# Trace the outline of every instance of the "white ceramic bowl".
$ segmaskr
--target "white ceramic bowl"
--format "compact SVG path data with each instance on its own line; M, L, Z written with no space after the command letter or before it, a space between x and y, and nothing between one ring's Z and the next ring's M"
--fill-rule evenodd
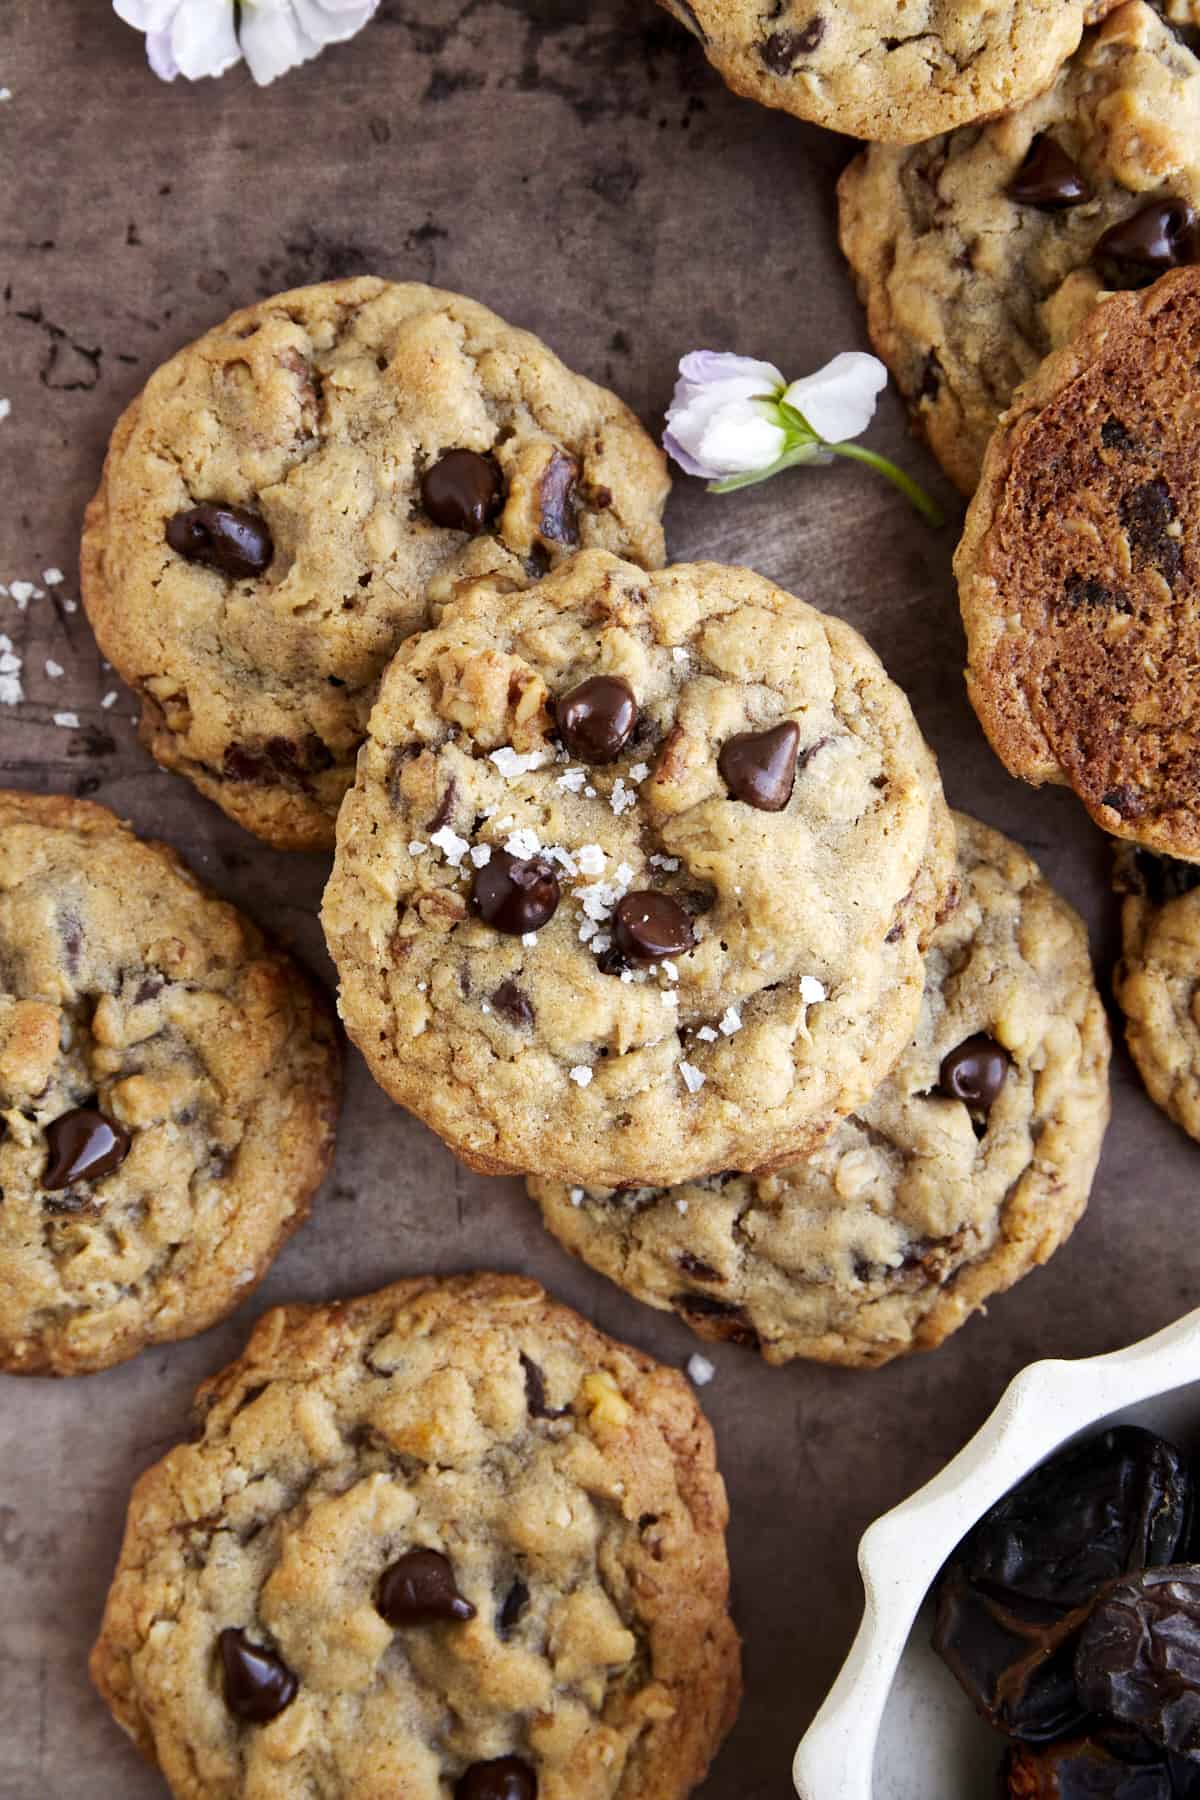
M1003 1741L979 1721L964 1693L930 1647L929 1589L944 1560L972 1524L1033 1467L1074 1439L1111 1423L1133 1422L1160 1432L1187 1450L1200 1449L1200 1314L1200 1309L1138 1344L1098 1358L1034 1363L1015 1378L980 1431L935 1479L868 1528L859 1547L859 1565L865 1591L864 1619L842 1670L796 1753L793 1774L800 1800L972 1800L992 1794Z

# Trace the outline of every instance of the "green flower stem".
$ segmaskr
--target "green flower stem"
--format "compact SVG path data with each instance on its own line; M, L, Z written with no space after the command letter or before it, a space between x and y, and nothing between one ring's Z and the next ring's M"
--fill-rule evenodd
M889 481L906 497L917 512L933 527L940 527L944 522L944 514L936 503L917 482L891 461L857 444L846 442L825 446L831 453L866 464Z

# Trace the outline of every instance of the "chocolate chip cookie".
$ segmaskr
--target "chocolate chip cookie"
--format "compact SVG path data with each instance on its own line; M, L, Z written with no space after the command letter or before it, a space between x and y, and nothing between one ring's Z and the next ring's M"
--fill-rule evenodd
M597 545L653 567L664 559L660 518L668 487L663 456L619 399L567 369L542 343L472 301L421 285L360 278L294 290L243 310L180 353L156 373L115 429L100 488L87 513L82 552L83 597L101 648L142 699L142 741L161 763L184 774L249 830L283 847L328 848L382 669L402 638L426 622L428 594L472 571L541 572L580 545Z
M1200 418L1193 395L1200 354L1200 267L1173 271L1144 293L1114 295L1090 315L1072 345L1050 357L1017 395L989 449L954 564L967 634L969 694L992 745L1011 772L1037 785L1050 781L1070 785L1103 829L1183 860L1200 860L1200 561L1189 525L1200 504Z
M959 901L930 942L921 1014L914 1039L875 1095L807 1160L769 1176L728 1175L668 1189L596 1192L535 1179L528 1184L552 1233L584 1260L645 1302L678 1312L701 1336L749 1344L774 1364L799 1356L859 1367L878 1366L905 1352L935 1347L987 1301L1053 1254L1084 1211L1109 1112L1107 1024L1092 976L1085 926L1015 843L957 813Z
M745 569L683 564L651 575L601 552L587 552L525 592L494 578L467 586L433 629L407 641L386 673L353 789L339 816L337 857L322 909L327 940L340 972L342 1015L382 1087L438 1131L464 1161L483 1172L531 1172L599 1185L682 1180L731 1166L766 1166L811 1145L872 1090L909 1037L920 1001L922 943L953 877L953 836L936 769L905 700L859 635Z
M1200 1139L1200 865L1161 857L1127 844L1118 848L1114 884L1124 897L1121 914L1123 953L1114 973L1114 994L1125 1018L1127 1044L1151 1098L1193 1138Z
M294 962L267 944L252 922L205 890L166 847L139 840L105 808L66 797L0 793L0 1368L16 1373L79 1374L118 1364L146 1345L197 1334L244 1300L306 1213L332 1155L341 1066L332 1009Z
M182 1800L258 1795L295 1800L320 1792L328 1800L682 1800L700 1780L738 1708L739 1640L727 1614L726 1501L709 1429L682 1377L602 1335L525 1278L481 1275L405 1282L339 1305L277 1309L261 1319L242 1358L199 1390L199 1441L179 1446L138 1481L91 1671L113 1714Z
M659 0L700 41L708 58L735 92L849 135L885 143L911 143L1017 105L1044 89L1079 42L1084 23L1108 10L1113 0L1004 0L984 7L976 0L763 0Z
M846 169L839 188L842 243L867 309L870 335L944 469L967 495L976 485L988 439L1019 384L1033 374L1044 355L1068 343L1088 312L1109 290L1142 287L1173 265L1195 259L1200 201L1200 63L1148 6L1132 0L1090 33L1047 93L985 126L971 126L907 150L871 148Z

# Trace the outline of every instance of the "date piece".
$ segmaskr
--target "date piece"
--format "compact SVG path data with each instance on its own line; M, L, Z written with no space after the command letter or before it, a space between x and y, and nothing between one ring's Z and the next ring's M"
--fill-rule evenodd
M1015 1747L1006 1758L1001 1793L1009 1800L1172 1800L1173 1791L1167 1766L1158 1752L1135 1734L1100 1731L1085 1737L1075 1738L1044 1748Z
M1200 1564L1183 1564L1144 1570L1113 1583L1097 1601L1079 1639L1075 1665L1076 1687L1083 1704L1122 1723L1182 1760L1184 1774L1200 1769Z

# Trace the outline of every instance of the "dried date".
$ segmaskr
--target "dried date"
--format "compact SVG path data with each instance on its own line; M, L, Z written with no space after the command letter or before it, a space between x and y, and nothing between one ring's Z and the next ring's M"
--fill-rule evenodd
M1096 1733L1039 1749L1016 1747L1009 1754L1004 1767L1005 1782L1001 1791L1010 1800L1172 1800L1173 1790L1167 1766L1158 1753L1133 1734Z
M1200 1769L1200 1565L1184 1564L1146 1570L1113 1583L1096 1603L1078 1642L1075 1667L1076 1686L1082 1702L1095 1712L1102 1713L1137 1731L1181 1760L1183 1776Z

